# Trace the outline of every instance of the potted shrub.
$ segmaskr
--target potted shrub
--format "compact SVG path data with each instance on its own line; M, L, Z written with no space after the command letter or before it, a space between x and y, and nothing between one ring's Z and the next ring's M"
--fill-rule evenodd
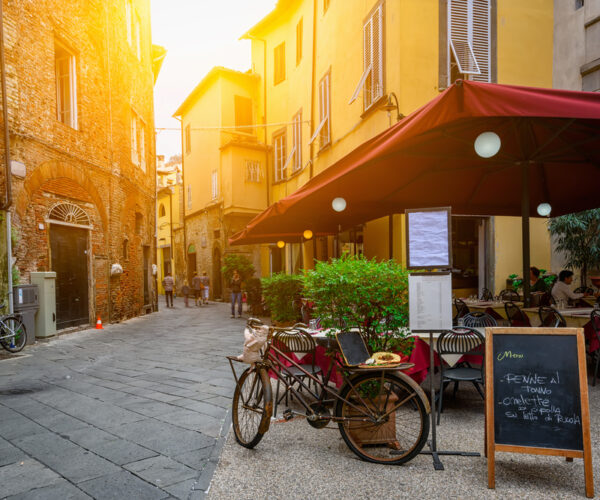
M276 325L281 326L288 326L293 324L300 320L300 311L296 305L299 297L301 297L303 288L303 277L300 275L290 275L283 273L276 273L270 277L262 278L262 288L265 301L271 313L271 318Z
M362 256L345 256L328 262L317 262L315 269L307 272L305 278L305 294L314 304L314 314L320 318L323 327L355 327L359 329L372 352L381 351L391 351L409 354L412 349L412 339L407 328L408 322L408 273L403 266L393 261L383 261L369 260Z

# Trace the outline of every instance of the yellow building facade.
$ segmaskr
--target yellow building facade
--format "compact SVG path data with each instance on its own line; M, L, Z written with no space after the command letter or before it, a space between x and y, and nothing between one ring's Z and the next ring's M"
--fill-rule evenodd
M496 83L552 87L553 29L553 0L348 0L279 0L274 10L241 37L252 40L252 73L257 75L255 121L267 125L257 130L257 139L268 146L265 169L269 204L292 193L315 175L327 168L361 144L428 102L458 78ZM505 288L508 275L522 270L520 219L505 217L457 217L453 218L455 287L473 293L484 287L498 291ZM293 272L312 265L313 257L323 259L344 251L380 258L390 258L389 231L392 235L392 258L404 263L404 215L397 214L359 226L342 234L336 249L331 238L278 248L274 245L263 245L261 251L262 275L281 270ZM550 270L550 242L544 219L531 219L532 265ZM323 207L325 217L330 207Z
M182 211L183 199L182 171L181 164L173 164L166 166L163 158L159 157L157 168L156 226L157 242L157 277L159 294L164 294L162 281L168 272L179 282L177 278L185 264L176 256L176 241L175 234L181 230L183 215Z
M266 174L267 147L259 138L259 76L251 72L244 73L217 66L211 70L179 107L174 116L181 118L182 130L183 189L183 207L184 219L183 242L186 277L190 282L194 274L206 272L210 279L210 298L222 298L226 288L221 273L224 257L229 253L242 254L250 258L260 273L260 250L258 246L230 247L227 240L269 205Z

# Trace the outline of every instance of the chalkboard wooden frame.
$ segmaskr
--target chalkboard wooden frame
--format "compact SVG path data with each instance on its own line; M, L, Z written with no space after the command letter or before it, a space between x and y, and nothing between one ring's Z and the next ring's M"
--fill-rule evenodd
M579 328L510 328L495 327L486 329L486 370L485 405L486 409L485 418L485 447L488 464L488 488L495 489L495 452L505 452L557 456L564 456L569 462L574 458L584 458L584 467L586 496L591 499L594 495L591 442L590 433L590 421L585 348L583 329ZM577 349L576 353L579 371L579 380L582 424L583 450L571 450L500 444L495 442L494 399L494 347L493 342L496 335L558 335L575 336Z

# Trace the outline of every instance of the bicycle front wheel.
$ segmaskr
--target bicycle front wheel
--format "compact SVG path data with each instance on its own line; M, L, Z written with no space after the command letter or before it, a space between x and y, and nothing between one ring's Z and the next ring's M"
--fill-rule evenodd
M14 353L21 351L25 345L27 340L27 335L25 326L17 316L8 316L3 319L4 324L1 330L0 337L5 337L0 340L0 344L8 351Z
M269 427L273 407L271 383L266 370L250 367L243 372L239 379L235 389L233 398L232 417L234 431L237 442L247 448L253 448L258 444Z
M419 453L425 444L429 433L429 423L427 408L422 395L415 388L398 376L388 371L361 374L347 382L340 391L340 398L336 405L336 416L343 418L338 424L341 435L348 446L357 456L366 461L387 464L401 464L410 460Z

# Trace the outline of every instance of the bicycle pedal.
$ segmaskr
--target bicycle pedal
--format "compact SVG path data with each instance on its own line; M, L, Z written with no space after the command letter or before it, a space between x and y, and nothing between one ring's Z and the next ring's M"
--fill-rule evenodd
M288 409L286 409L282 414L283 419L286 421L287 421L291 420L294 416L292 410Z

